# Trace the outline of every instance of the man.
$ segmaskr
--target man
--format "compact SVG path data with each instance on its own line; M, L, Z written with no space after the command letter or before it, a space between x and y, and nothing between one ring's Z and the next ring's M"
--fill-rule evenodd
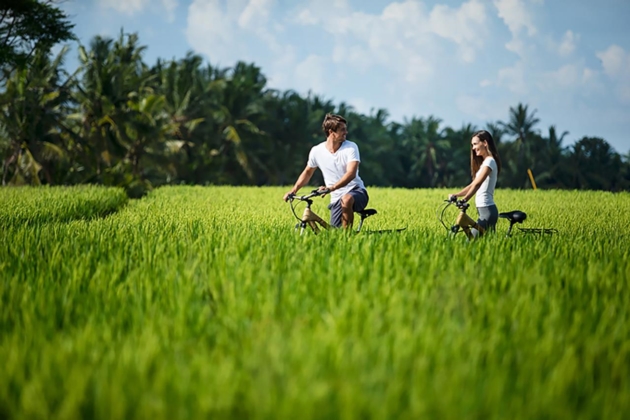
M329 206L331 213L331 226L336 227L351 228L354 220L354 212L363 210L368 203L369 198L363 182L358 174L358 170L360 161L359 150L356 144L346 139L347 131L347 122L343 117L333 114L327 114L324 119L322 127L326 137L325 141L313 147L310 152L306 167L299 177L292 189L284 195L283 199L287 201L291 195L296 193L309 182L316 169L320 168L323 174L325 186L319 187L320 191L331 194L331 202Z

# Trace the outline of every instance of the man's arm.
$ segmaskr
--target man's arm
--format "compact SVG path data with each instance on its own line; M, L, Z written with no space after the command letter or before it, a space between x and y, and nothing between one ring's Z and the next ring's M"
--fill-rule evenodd
M331 192L338 189L342 188L352 181L352 180L356 178L358 170L359 165L359 161L352 161L348 163L346 172L342 178L330 187L328 188Z
M301 173L292 189L284 195L283 200L287 201L290 194L295 194L304 186L309 182L317 168L313 167L306 166L302 173Z

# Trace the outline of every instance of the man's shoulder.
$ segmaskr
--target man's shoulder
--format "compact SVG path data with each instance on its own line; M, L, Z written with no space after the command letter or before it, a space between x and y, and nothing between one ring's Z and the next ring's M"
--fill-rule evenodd
M316 151L321 149L325 149L326 142L322 142L312 146L311 150L312 150Z
M348 148L357 149L358 151L358 146L356 143L346 139L342 144L342 147L350 149Z

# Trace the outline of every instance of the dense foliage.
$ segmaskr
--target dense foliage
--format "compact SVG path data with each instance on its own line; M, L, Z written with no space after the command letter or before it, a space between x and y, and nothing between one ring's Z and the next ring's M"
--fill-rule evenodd
M545 130L540 129L536 111L521 103L509 109L508 120L488 123L486 127L463 126L459 128L445 127L437 116L412 117L401 122L390 121L386 110L376 110L367 115L359 113L343 102L336 104L317 95L270 89L262 72L256 65L239 62L231 68L219 68L203 62L201 57L190 54L179 60L158 62L151 67L142 60L143 50L136 35L121 34L116 40L96 37L88 45L79 47L80 66L74 74L68 74L63 67L64 49L55 57L50 56L47 49L38 49L27 64L12 71L0 94L0 153L2 157L2 184L39 184L64 185L90 183L124 187L131 195L140 195L152 187L168 184L291 185L303 168L310 147L324 139L320 126L326 112L336 112L349 119L349 138L359 144L362 156L361 175L369 186L430 187L458 186L469 182L469 155L471 134L482 127L491 131L497 141L504 169L499 179L499 187L531 188L527 170L531 169L539 188L624 190L630 187L630 162L601 138L583 137L569 147L562 146L568 134L552 126Z
M69 22L68 16L57 7L54 0L3 0L0 6L0 81L4 81L5 76L15 68L27 64L33 53L37 50L48 50L56 44L73 38L72 29L74 25Z

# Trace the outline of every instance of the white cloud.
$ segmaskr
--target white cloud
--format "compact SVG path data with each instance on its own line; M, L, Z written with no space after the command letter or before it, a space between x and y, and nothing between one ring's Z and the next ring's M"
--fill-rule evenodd
M604 72L614 84L616 88L616 92L620 99L625 102L630 103L630 52L626 52L623 48L617 45L611 45L606 50L595 53L596 55L601 61Z
M149 4L149 0L99 0L100 5L105 8L110 8L118 12L123 13L130 15L140 12Z
M239 56L244 53L238 42L234 39L234 16L230 16L231 10L222 7L219 0L194 0L189 7L188 20L188 24L186 35L191 46L196 50L209 56L213 62L234 61L234 58Z
M361 97L356 97L351 99L347 102L354 108L355 111L363 114L368 115L373 111L371 110L376 110L374 106L369 103L371 102Z
M530 90L525 80L525 67L523 62L519 61L514 66L502 68L498 72L498 79L497 86L504 87L515 93L523 95L529 93Z
M418 86L427 85L436 72L435 68L442 62L457 57L462 62L473 62L488 36L486 8L480 0L471 0L456 8L436 4L430 12L425 10L424 3L416 0L406 0L401 2L392 2L385 7L380 14L371 14L351 11L345 1L335 3L332 9L322 8L319 2L312 2L308 5L298 9L295 13L295 22L301 25L317 25L334 38L333 61L339 63L344 62L363 73L369 68L381 68L393 73L404 82ZM449 43L456 48L458 54L444 53Z
M326 75L330 74L328 62L325 58L318 55L309 55L306 59L296 65L294 69L294 81L300 86L314 92L322 92L326 90Z
M112 9L120 13L126 14L130 16L144 11L153 2L150 0L98 0L99 5L102 7ZM174 20L174 13L178 4L177 0L161 0L162 6L167 11L167 20L172 21Z
M271 12L275 5L276 0L193 0L188 9L188 23L186 31L186 36L191 47L200 53L207 55L214 62L218 62L222 65L230 65L238 60L253 61L259 65L263 65L275 60L265 60L271 52L278 59L287 54L291 46L280 43L277 34L283 31L282 26L270 21Z
M238 19L238 25L242 28L260 27L267 24L269 19L270 11L274 4L274 0L251 0L243 10Z
M370 53L368 48L361 46L355 46L351 48L348 46L341 44L336 44L333 48L332 57L332 61L337 64L344 64L349 62L363 74L366 70L375 63L374 57Z
M452 41L459 45L461 57L465 62L474 62L476 50L483 47L483 41L488 35L486 10L483 4L476 0L472 0L462 5L459 9L453 9L447 6L441 5L436 5L430 13L429 22L432 31L436 34Z
M510 106L514 105L511 101L511 97L502 96L501 98L491 99L483 94L463 94L456 97L455 102L457 109L465 115L476 119L482 123L504 119Z
M438 5L427 11L422 1L408 0L388 3L379 14L353 11L346 0L333 0L323 7L320 1L315 0L284 13L275 0L193 0L189 8L187 38L193 49L208 56L211 61L226 65L238 60L253 60L263 67L271 80L284 83L301 81L294 89L304 89L307 80L315 80L310 88L320 85L316 76L308 77L299 74L308 74L304 66L308 63L314 66L312 71L316 74L323 64L340 66L338 77L346 77L352 71L364 74L372 70L390 72L389 80L399 79L404 88L424 89L429 86L436 73L436 68L457 62L472 63L490 35L486 7L481 0L470 0L458 7ZM329 55L318 55L319 60L301 50L290 36L295 27L314 26L329 37ZM399 86L389 88L393 91L402 90ZM283 25L294 27L285 32Z
M583 82L583 71L580 70L576 64L567 64L554 71L548 72L547 77L548 84L544 87L550 88L565 87L570 87L582 84Z
M527 45L520 39L516 37L505 44L505 46L507 50L515 53L521 57L525 57L527 50Z
M167 20L170 22L174 21L175 15L175 11L177 8L178 4L177 0L162 0L163 7L164 7L167 13Z
M604 71L610 78L618 78L628 74L630 67L630 54L626 53L625 50L617 45L612 45L604 51L597 52L596 56L601 60Z
M571 30L566 31L560 44L558 50L561 56L565 57L569 55L574 51L576 47L576 43L579 39L579 35L574 34Z
M512 39L505 44L506 49L517 54L523 59L530 48L531 50L531 45L529 45L530 39L537 35L538 29L534 23L534 17L531 11L531 3L543 3L540 1L531 0L529 3L527 0L494 0L493 3L498 13L498 15L509 29L512 35ZM525 34L529 37L524 39Z
M309 9L302 9L297 15L295 19L298 24L305 25L315 25L319 23L319 18Z
M533 17L527 8L524 0L494 0L494 4L498 11L499 16L509 28L513 35L520 34L521 30L526 29L529 36L533 36L537 33L537 29L533 22Z
M261 67L271 86L282 89L294 89L305 93L311 86L307 84L310 75L315 86L322 86L316 77L316 66L308 76L305 64L301 64L300 70L296 70L296 66L300 66L300 61L295 46L284 38L284 26L278 22L282 19L273 14L276 7L277 0L193 0L188 9L188 24L186 30L186 37L191 47L197 52L206 56L213 64L228 67L239 61L251 61ZM318 64L313 58L306 63Z

